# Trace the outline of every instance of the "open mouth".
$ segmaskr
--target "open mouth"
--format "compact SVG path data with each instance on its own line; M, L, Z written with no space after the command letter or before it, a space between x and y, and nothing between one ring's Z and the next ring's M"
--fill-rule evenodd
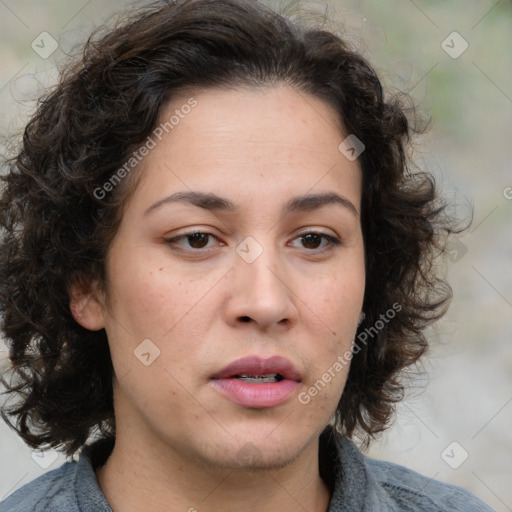
M248 383L273 383L282 381L284 378L283 376L277 373L272 373L270 374L259 375L249 374L234 375L233 378L239 379L240 381Z
M281 356L274 356L263 358L258 355L254 355L235 360L222 369L211 376L210 385L225 397L241 406L251 408L264 408L275 407L288 401L301 385L302 376L297 368L287 359Z

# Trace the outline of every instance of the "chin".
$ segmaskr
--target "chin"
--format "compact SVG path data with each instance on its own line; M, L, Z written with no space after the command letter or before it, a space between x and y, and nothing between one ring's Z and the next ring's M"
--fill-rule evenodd
M273 430L254 427L237 431L233 436L226 435L222 441L217 439L213 450L209 450L208 457L215 465L232 470L263 470L283 468L296 460L315 438L314 431L309 437L299 436L296 430L294 434L283 428L278 436L274 425Z
M274 446L264 446L255 444L251 442L247 442L236 452L225 453L216 457L216 464L231 470L241 470L254 471L276 469L284 468L294 462L301 454L303 447L282 446L278 451Z

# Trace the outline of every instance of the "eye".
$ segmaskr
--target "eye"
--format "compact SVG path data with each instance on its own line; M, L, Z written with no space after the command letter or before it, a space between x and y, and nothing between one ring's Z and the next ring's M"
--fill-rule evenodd
M336 237L319 232L307 232L303 233L298 237L294 240L300 240L303 248L309 249L318 252L322 252L331 248L334 246L340 245L341 241ZM322 247L322 241L325 240L326 242Z
M191 232L169 239L165 239L166 243L170 245L178 245L183 248L188 249L200 250L210 247L207 247L209 241L209 237L217 238L213 234L204 232ZM177 243L182 241L187 241L190 245L183 247L184 246Z
M177 246L183 249L195 252L199 252L212 247L208 245L211 237L217 240L217 237L211 233L195 231L183 234L177 237L165 240L168 245ZM334 246L340 245L341 241L336 237L319 232L305 232L293 240L300 240L302 244L302 248L306 249L310 252L322 252L328 250ZM179 242L186 242L185 246Z

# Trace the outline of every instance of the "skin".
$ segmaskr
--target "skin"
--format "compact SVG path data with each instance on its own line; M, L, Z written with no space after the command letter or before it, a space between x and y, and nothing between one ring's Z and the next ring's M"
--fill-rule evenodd
M331 496L318 471L318 436L331 419L342 393L349 369L346 365L306 406L298 400L298 393L306 391L333 365L339 355L352 348L363 301L365 276L363 239L360 225L361 171L358 162L347 160L337 148L344 137L333 109L321 100L284 86L246 89L194 91L196 106L151 150L137 170L142 176L126 206L118 233L111 244L106 264L107 281L102 289L97 282L77 283L71 292L71 309L78 322L89 329L106 328L114 367L114 403L117 426L115 449L106 464L97 470L98 482L114 511L159 510L238 511L326 511ZM236 404L211 387L210 377L231 362L247 355L287 357L303 375L298 391L279 406L257 409ZM172 193L191 190L214 193L237 203L236 211L212 211L184 203L166 203L144 214L150 206ZM282 215L281 208L292 196L333 191L352 203L357 213L338 204ZM161 353L149 366L143 365L133 352L147 338ZM250 264L235 250L250 235L264 251ZM161 109L161 121L165 121L192 97L183 93ZM167 240L193 231L214 234L198 242L185 238L170 244ZM307 243L300 235L318 232L339 238L342 244L330 246L327 239L317 237Z

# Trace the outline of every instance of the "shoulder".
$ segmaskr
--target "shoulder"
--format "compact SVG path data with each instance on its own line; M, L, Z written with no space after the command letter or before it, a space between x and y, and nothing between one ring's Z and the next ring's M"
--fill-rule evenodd
M90 445L85 446L77 462L73 461L65 463L58 468L39 477L23 486L0 503L0 512L91 512L112 512L99 486L94 469L95 465L106 459L112 448L113 444L112 439L105 439Z
M44 511L61 512L73 512L78 510L77 503L74 493L74 485L77 464L74 462L67 462L58 468L39 477L23 486L12 494L5 500L0 503L0 512L25 512L29 511L34 512Z
M390 501L392 501L398 511L433 512L431 511L448 512L462 511L469 512L493 512L492 508L464 488L433 479L400 465L370 458L363 455L363 459L369 478Z
M322 456L320 460L328 461L328 466L334 469L331 480L333 489L329 512L348 511L372 512L377 510L383 512L493 512L492 508L464 488L433 479L398 464L374 459L364 455L350 439L330 428L321 435ZM323 472L329 481L329 470ZM326 458L327 453L330 458Z

